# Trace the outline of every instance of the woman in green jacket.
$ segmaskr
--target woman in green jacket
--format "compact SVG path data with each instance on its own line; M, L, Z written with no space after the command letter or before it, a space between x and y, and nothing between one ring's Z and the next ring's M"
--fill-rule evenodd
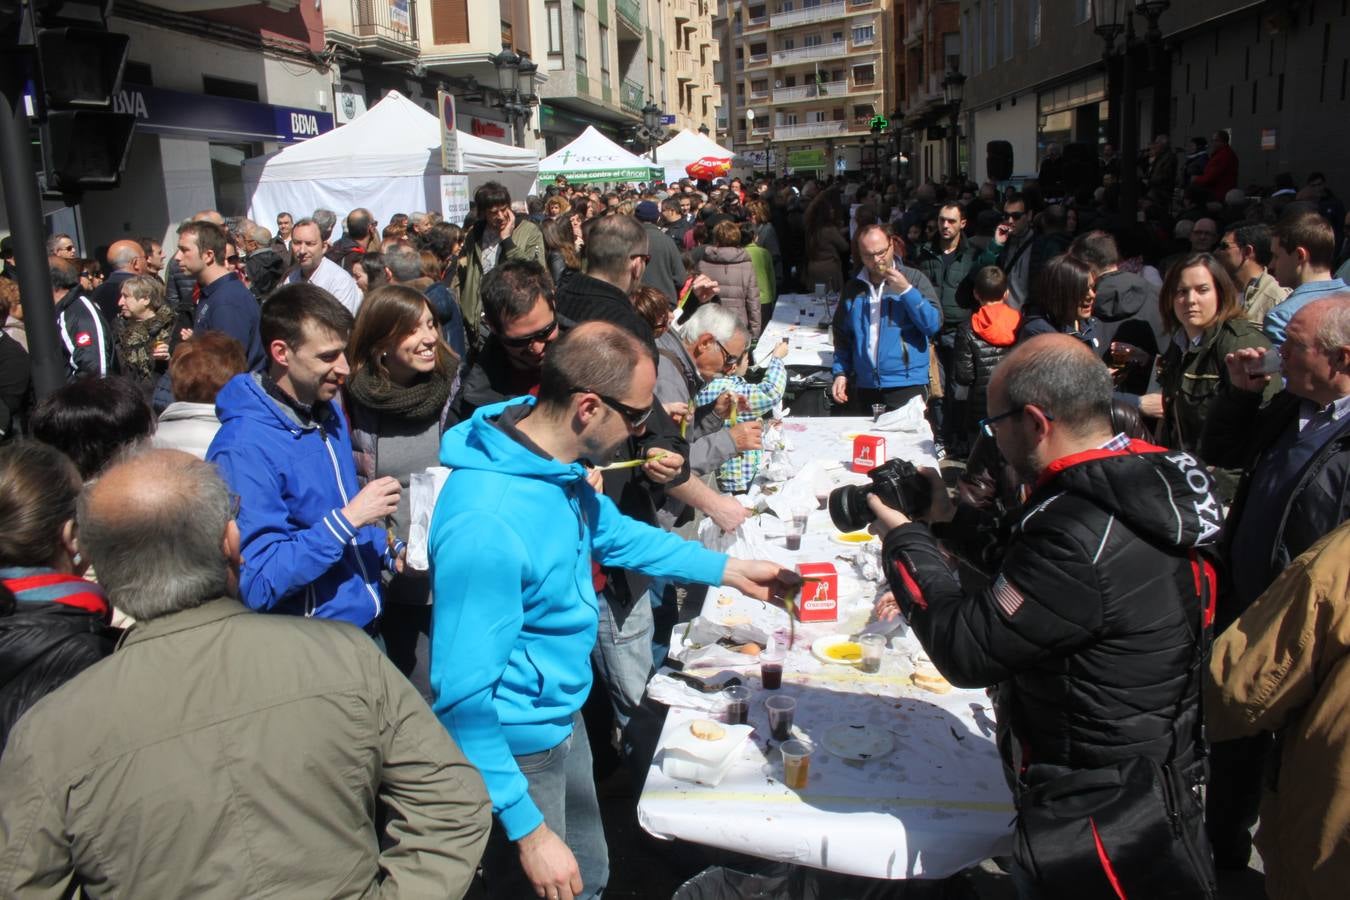
M1245 318L1239 293L1220 263L1209 253L1196 253L1178 261L1168 272L1159 296L1161 317L1172 338L1160 359L1158 381L1160 387L1162 416L1159 422L1158 440L1166 446L1197 454L1206 418L1221 386L1229 381L1224 356L1239 349L1271 346L1258 327ZM1220 493L1229 500L1237 479L1223 472L1216 472ZM1144 398L1141 406L1146 413L1156 409L1157 396ZM1278 390L1279 379L1273 379L1267 390L1267 398Z

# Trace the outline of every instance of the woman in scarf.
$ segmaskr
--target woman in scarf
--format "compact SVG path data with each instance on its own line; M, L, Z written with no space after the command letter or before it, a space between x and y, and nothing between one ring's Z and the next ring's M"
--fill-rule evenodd
M358 479L363 486L372 479L388 476L397 478L403 488L398 507L388 523L391 539L408 541L411 517L409 488L411 475L438 464L438 450L449 404L457 383L459 359L443 339L434 314L424 294L404 285L385 285L366 294L352 332L348 354L351 371L345 394ZM427 639L430 622L430 583L426 572L407 567L401 574L386 576L382 632L391 659L430 702Z
M175 313L165 302L165 284L153 276L142 275L129 278L122 282L118 306L120 313L117 338L119 355L123 373L141 385L148 397L161 374L167 370L171 347L171 343L175 343Z

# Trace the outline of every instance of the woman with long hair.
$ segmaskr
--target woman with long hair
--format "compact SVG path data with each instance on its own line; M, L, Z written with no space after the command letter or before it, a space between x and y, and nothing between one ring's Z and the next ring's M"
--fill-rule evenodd
M360 485L385 476L397 478L403 488L397 510L387 523L392 539L407 541L411 519L409 482L412 474L437 465L439 446L449 405L458 381L459 358L443 339L428 298L411 287L390 284L368 292L358 312L347 350L351 371L344 393L351 426L353 451ZM430 583L426 572L405 568L400 574L386 575L382 631L390 658L430 700L426 637L430 623Z
M1017 342L1021 343L1039 334L1060 333L1072 335L1085 343L1100 357L1100 351L1096 337L1096 319L1091 315L1095 298L1095 277L1090 266L1074 257L1065 254L1051 258L1035 281L1035 288L1023 313L1023 322L1017 333Z
M824 283L828 291L837 292L842 289L844 262L849 256L849 244L842 230L838 188L832 187L817 195L810 203L804 214L803 223L806 239L807 262L804 285L809 292L815 284Z
M567 211L546 222L542 227L548 271L554 282L556 288L560 289L563 283L574 274L581 272L582 268L581 251L583 244L581 225L582 218L576 211Z
M110 627L111 607L98 586L82 577L88 567L79 553L75 506L82 487L82 479L74 464L59 449L34 441L21 439L0 449L0 599L0 752L17 720L26 710L80 672L111 653L120 632Z
M1158 440L1168 447L1191 451L1198 449L1206 417L1220 390L1229 382L1225 356L1239 349L1271 347L1259 327L1246 319L1239 292L1222 265L1209 253L1192 253L1175 263L1168 271L1158 300L1164 326L1173 337L1159 361L1159 393L1141 398L1141 411L1159 419ZM1230 500L1237 478L1217 473L1219 493ZM1266 389L1267 399L1280 389L1281 379L1274 378Z

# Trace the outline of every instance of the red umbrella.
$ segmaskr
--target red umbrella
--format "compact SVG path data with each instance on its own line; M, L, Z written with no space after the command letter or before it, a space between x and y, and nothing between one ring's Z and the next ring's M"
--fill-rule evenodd
M729 173L732 162L731 158L721 158L708 156L700 159L686 166L686 172L690 177L698 179L712 179L724 176Z

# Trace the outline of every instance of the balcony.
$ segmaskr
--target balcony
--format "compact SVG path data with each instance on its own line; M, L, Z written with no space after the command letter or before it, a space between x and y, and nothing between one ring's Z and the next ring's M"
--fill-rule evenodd
M694 78L695 68L691 52L688 50L674 50L675 72L678 80L683 81L692 81Z
M645 29L642 20L642 10L637 0L614 0L619 24L626 27L634 37L641 38Z
M773 140L780 141L837 136L848 132L848 123L842 119L836 121L816 122L776 126L773 131Z
M629 79L623 79L620 91L620 106L627 111L640 114L644 104L644 90L642 85Z
M785 65L798 62L841 57L845 55L847 44L843 41L836 41L786 50L775 51L772 55L772 65Z
M763 137L768 136L771 132L771 127L768 122L757 119L750 132L752 137Z
M766 52L762 53L750 54L748 58L748 66L753 67L766 66L770 60L770 55Z
M774 89L772 97L774 104L793 102L821 97L834 97L846 95L849 91L849 83L846 79L818 84L810 84Z
M850 35L849 44L851 48L863 48L870 52L877 42L875 32L874 34L865 38L859 39Z
M419 50L416 27L417 19L416 0L407 0L407 8L397 8L387 0L352 0L352 20L351 33L356 39L354 48L375 56L392 59L403 59L417 57Z
M760 16L748 18L744 30L748 32L753 31L761 30L770 25L770 19L768 15L762 15Z
M773 13L770 26L774 29L792 27L807 24L817 23L845 16L847 12L847 4L841 0L839 2L823 3L819 5L785 12Z
M751 90L749 93L749 98L751 102L767 101L770 97L770 92L767 88L759 90Z

